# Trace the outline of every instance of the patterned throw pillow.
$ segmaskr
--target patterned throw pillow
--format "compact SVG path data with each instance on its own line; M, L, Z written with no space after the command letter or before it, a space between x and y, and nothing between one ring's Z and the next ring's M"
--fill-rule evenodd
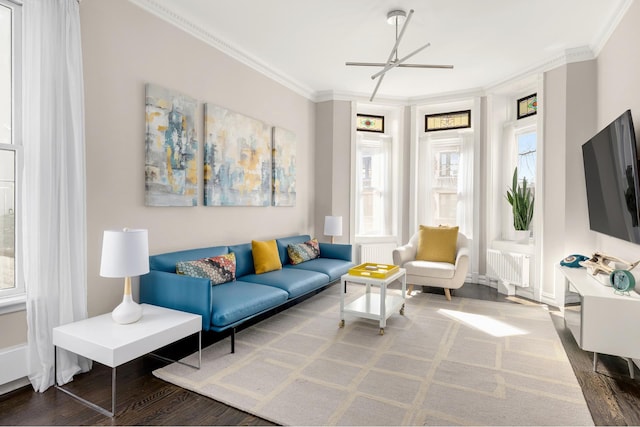
M176 264L176 273L179 274L202 278L207 278L211 280L212 285L222 284L227 282L234 281L236 277L236 260L234 252L224 255L192 261L181 261Z
M320 255L319 245L317 239L313 239L302 243L296 244L292 244L288 245L287 249L290 261L293 265L297 264L314 259L319 257Z

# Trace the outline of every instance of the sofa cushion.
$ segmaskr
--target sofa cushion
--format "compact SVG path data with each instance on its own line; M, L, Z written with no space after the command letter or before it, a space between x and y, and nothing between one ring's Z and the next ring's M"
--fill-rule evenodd
M236 259L236 277L239 278L245 275L255 273L252 252L252 248L250 243L244 244L229 246L229 251L235 253Z
M298 264L318 258L320 255L319 245L317 239L312 239L302 243L292 244L288 245L287 251L289 256L289 260L292 265Z
M236 262L234 253L191 261L179 261L176 265L176 273L190 276L210 279L212 285L217 285L235 280Z
M301 264L293 265L291 264L286 266L286 268L314 271L328 275L330 281L338 280L342 275L347 273L350 268L354 266L353 263L343 260L327 258L318 258Z
M287 292L290 298L295 298L329 283L329 279L327 275L322 273L306 270L288 268L291 266L287 266L286 268L262 274L257 274L245 276L241 279L244 281L261 284L281 289Z
M260 274L276 270L280 270L282 266L278 251L276 240L264 241L251 241L255 273Z
M308 235L299 235L278 239L276 239L279 254L282 266L289 264L288 246L292 244L296 244L306 242L312 238Z
M443 262L436 262L416 260L407 262L403 266L406 270L407 276L413 275L426 276L434 278L449 279L453 278L455 273L455 268L454 264Z
M150 266L150 270L156 270L175 273L176 269L176 264L180 261L190 261L217 256L229 253L229 250L227 246L218 246L214 247L211 247L179 251L149 256Z
M212 317L211 322L214 327L221 328L275 307L283 303L287 300L288 296L287 292L274 287L261 285L242 281L237 281L232 283L227 283L212 287L211 292L211 309Z
M456 247L458 232L458 227L431 227L420 225L418 246L416 259L426 261L455 263Z

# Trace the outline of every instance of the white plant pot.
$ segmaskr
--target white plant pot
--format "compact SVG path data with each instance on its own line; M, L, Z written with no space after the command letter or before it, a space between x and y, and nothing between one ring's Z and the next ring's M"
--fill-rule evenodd
M514 230L514 240L518 243L520 243L529 244L530 230Z

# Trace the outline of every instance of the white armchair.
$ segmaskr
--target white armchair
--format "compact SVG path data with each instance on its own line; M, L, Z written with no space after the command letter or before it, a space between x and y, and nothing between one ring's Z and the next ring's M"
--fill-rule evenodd
M414 285L423 286L441 287L444 288L446 299L451 300L450 289L457 289L463 286L468 271L469 257L468 238L461 233L458 233L456 248L455 264L444 262L439 262L416 260L416 255L418 247L420 233L416 232L407 244L393 250L393 258L394 264L406 269L406 281L409 286L408 293L412 292Z

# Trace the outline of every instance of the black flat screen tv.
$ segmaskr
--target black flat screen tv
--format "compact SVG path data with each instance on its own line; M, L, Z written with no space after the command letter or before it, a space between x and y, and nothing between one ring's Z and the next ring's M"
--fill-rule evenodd
M638 175L639 167L635 133L630 109L620 116L582 146L590 228L594 231L635 243L640 243L640 232L638 210L639 203L638 198L640 188Z

